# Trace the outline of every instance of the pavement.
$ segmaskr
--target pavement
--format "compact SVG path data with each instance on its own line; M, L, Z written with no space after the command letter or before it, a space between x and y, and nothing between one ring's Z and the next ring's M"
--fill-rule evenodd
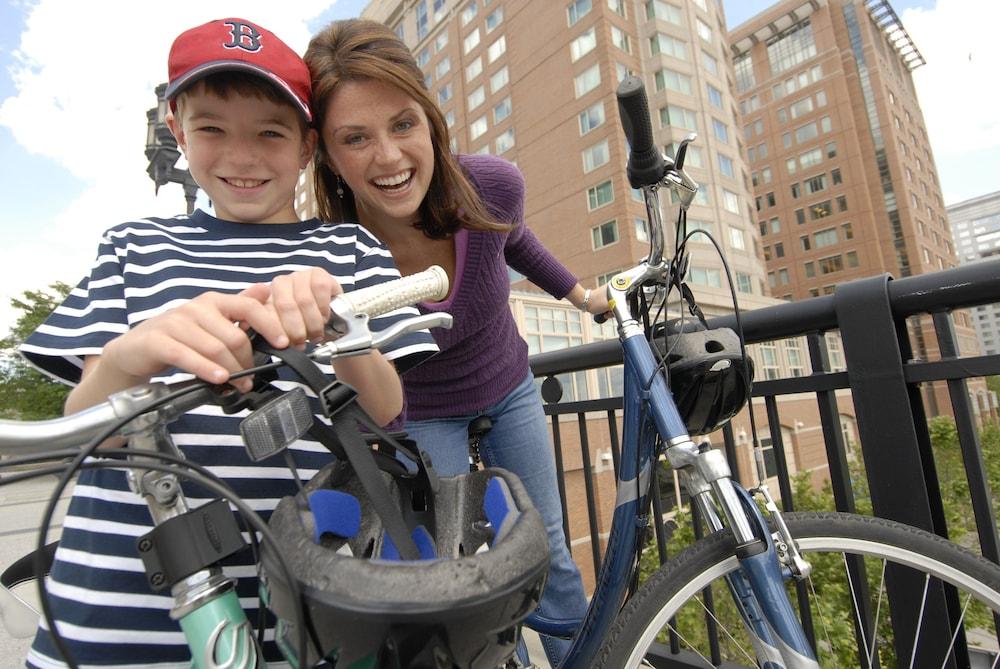
M6 569L13 562L34 550L37 539L38 525L50 496L54 490L57 479L52 475L43 478L0 486L0 570ZM0 669L23 667L23 662L31 643L31 638L15 638L10 635L6 626L0 626ZM59 502L53 524L48 537L49 541L55 540L61 531L61 524L68 495ZM36 589L33 583L19 586L14 590L17 596L37 603ZM4 483L2 478L8 472L0 472L0 484Z
M1 483L5 472L0 472L0 572L16 560L34 550L37 539L38 524L57 481L53 475L29 481L23 481L7 485ZM0 669L12 669L23 666L23 661L30 647L32 638L13 638L5 625L0 625ZM531 658L538 669L550 669L536 632L525 630L524 634ZM68 497L68 493L60 500L53 525L48 536L49 541L55 540L61 531L61 523ZM37 603L36 586L32 583L18 586L14 592L18 597Z

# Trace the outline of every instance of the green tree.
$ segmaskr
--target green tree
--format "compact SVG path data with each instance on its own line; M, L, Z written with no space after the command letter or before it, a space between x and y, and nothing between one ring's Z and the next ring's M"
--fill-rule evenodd
M19 346L51 313L69 293L72 287L59 281L48 286L48 290L24 290L21 297L11 299L12 306L22 312L8 336L0 340L0 418L22 420L36 420L52 418L62 415L62 409L69 387L51 379L31 367L16 351Z

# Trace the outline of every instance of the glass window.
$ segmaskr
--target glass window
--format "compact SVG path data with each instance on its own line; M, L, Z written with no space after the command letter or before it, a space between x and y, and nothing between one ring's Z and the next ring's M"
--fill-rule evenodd
M660 115L661 125L665 127L670 126L678 127L694 131L698 129L695 112L676 105L668 105L660 109Z
M680 73L670 69L665 68L656 72L655 77L655 86L657 91L668 89L673 91L690 95L692 92L691 79L688 75Z
M435 67L435 73L438 79L439 79L448 72L450 71L450 59L446 56L440 60Z
M448 30L441 30L435 38L435 52L439 53L447 46L448 42Z
M440 88L438 92L438 98L439 104L443 104L451 99L452 95L452 86L450 82Z
M734 165L732 159L722 154L717 154L718 163L720 172L725 176L731 177L735 177Z
M819 132L816 122L811 122L800 127L795 130L795 138L797 143L804 143L818 136Z
M462 11L460 17L462 26L464 27L475 18L478 12L477 0L472 0Z
M420 0L415 7L415 14L417 30L417 37L418 41L422 39L427 35L428 29L428 18L426 2L425 0Z
M511 98L508 96L495 105L493 109L494 124L497 124L509 116L512 110Z
M709 102L714 106L721 109L723 105L723 101L722 92L711 84L707 84L707 90Z
M701 54L701 61L706 71L719 77L719 67L718 60L706 52L702 51Z
M804 270L806 278L811 278L815 277L815 266L813 262L806 262L804 265Z
M426 66L430 59L430 52L429 48L424 48L418 53L417 58L417 62L418 66L422 68Z
M515 144L515 136L513 128L509 128L498 136L495 141L496 154L499 155L512 148Z
M806 180L803 182L806 194L811 194L825 190L827 185L826 182L826 174L821 174Z
M688 278L690 282L695 284L718 288L722 286L721 279L721 275L719 269L712 269L696 267L690 267L688 274Z
M663 54L668 55L681 60L687 60L687 47L685 41L659 33L657 33L649 38L651 55Z
M824 218L832 213L832 209L831 202L828 200L810 206L809 209L811 220L818 220Z
M570 44L571 56L571 61L574 62L584 55L593 50L596 46L596 28L593 26L574 39Z
M463 43L464 53L467 54L480 43L480 32L477 26L470 34L466 36Z
M468 110L471 111L477 107L485 101L485 90L483 86L479 86L468 95Z
M475 79L482 72L483 66L481 57L478 57L470 63L466 68L465 75L466 82L469 82Z
M680 8L662 0L648 0L645 4L646 14L647 19L657 18L677 25L683 25L682 13Z
M509 77L507 66L504 66L490 77L490 87L491 93L495 93L502 88L508 83Z
M712 31L710 27L699 18L696 18L696 31L699 37L707 42L712 42Z
M591 0L576 0L570 3L567 7L568 24L572 26L590 11L592 7Z
M486 23L486 32L489 33L499 25L503 20L503 7L501 6L487 16Z
M725 209L730 212L738 214L740 213L739 204L739 198L737 194L723 188L723 204Z
M470 138L473 141L480 137L487 131L488 127L486 116L481 116L470 124L469 128Z
M843 260L840 254L819 259L817 264L821 274L825 274L837 272L843 270Z
M813 102L811 97L805 97L791 104L788 109L792 119L798 118L812 111L813 109Z
M734 70L736 81L736 86L737 92L742 92L749 89L755 85L755 81L753 69L753 64L749 52L734 59Z
M605 139L597 144L586 149L582 152L584 168L585 173L589 172L598 167L605 164L609 161L609 152L607 139Z
M619 238L618 228L616 220L612 220L592 228L592 241L593 249L597 250L617 242Z
M807 19L787 29L778 35L767 40L767 50L771 73L775 75L785 71L815 56L817 52L810 21Z
M605 122L605 116L603 102L598 102L579 114L579 118L580 134L583 135L600 126Z
M607 0L607 4L610 9L617 14L623 17L627 17L626 16L625 0Z
M608 204L614 200L612 180L608 180L587 190L588 202L588 209L592 211L597 208Z
M705 164L701 147L694 146L689 144L686 151L684 166L705 167ZM664 146L665 154L673 159L676 158L677 143L672 143Z
M638 241L649 241L648 223L645 219L639 218L634 218L634 224L635 236Z
M729 241L732 248L740 250L745 250L746 246L744 233L742 229L734 227L729 227Z
M813 237L814 244L816 248L821 248L827 246L838 244L838 238L837 231L834 227L823 231L816 232Z
M501 36L489 46L487 52L488 62L492 63L506 51L506 47L505 36Z
M611 28L611 37L613 45L626 53L631 53L629 38L627 34L616 26L612 25Z
M729 143L728 129L727 125L723 122L713 117L712 122L713 131L717 139L725 143Z
M593 90L599 86L601 81L599 66L595 64L574 78L574 84L575 96L578 98Z

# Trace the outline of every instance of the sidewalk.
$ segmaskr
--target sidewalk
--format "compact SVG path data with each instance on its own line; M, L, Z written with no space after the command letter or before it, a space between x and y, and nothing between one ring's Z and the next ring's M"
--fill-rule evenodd
M38 524L56 482L54 475L39 479L0 486L0 556L0 572L21 557L34 550L37 539ZM0 626L0 669L22 667L31 642L31 638L13 638ZM57 508L54 524L49 530L48 541L57 539L61 528L62 518L68 497L64 497ZM19 597L35 600L35 585L26 583L15 590Z

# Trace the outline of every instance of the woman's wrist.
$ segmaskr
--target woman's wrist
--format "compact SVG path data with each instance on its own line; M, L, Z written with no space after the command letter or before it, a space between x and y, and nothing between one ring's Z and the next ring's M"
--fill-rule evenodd
M590 288L586 288L584 292L584 296L579 308L586 313L588 310L592 291Z

